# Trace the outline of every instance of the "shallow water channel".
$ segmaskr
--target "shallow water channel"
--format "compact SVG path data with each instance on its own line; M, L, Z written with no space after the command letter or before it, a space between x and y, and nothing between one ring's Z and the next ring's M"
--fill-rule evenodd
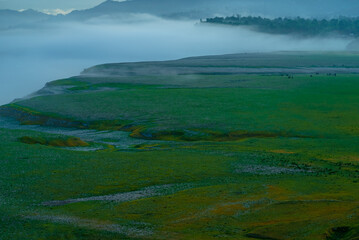
M140 139L133 138L129 136L130 132L116 131L102 131L82 129L69 128L57 127L52 127L36 125L22 125L17 121L13 119L5 117L0 116L0 128L12 129L25 130L29 130L46 133L77 137L85 141L90 142L113 145L117 149L129 149L136 145L150 142L153 143L157 141ZM101 147L81 147L79 148L71 148L69 149L86 151L97 150L101 149Z

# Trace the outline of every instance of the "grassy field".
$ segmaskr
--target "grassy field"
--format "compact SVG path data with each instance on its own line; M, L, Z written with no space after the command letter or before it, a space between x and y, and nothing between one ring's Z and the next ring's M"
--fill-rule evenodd
M18 102L15 105L35 110L39 112L57 114L81 121L118 120L130 121L135 125L144 125L143 131L150 133L164 131L181 131L186 130L199 134L208 131L217 131L221 133L228 133L241 130L252 132L266 132L281 135L297 136L320 137L358 135L359 108L359 80L358 75L341 75L333 76L321 75L317 76L301 75L295 75L293 79L285 76L262 75L217 77L217 81L233 79L244 83L240 87L213 87L209 88L189 87L171 87L140 85L133 86L117 84L109 90L103 91L95 91L71 90L71 94L64 94L36 97L29 100ZM94 85L89 84L89 89ZM213 76L209 76L211 81Z
M274 239L325 239L336 227L348 227L344 235L356 234L358 218L358 197L357 191L359 176L356 155L343 147L325 153L320 151L334 143L329 141L305 143L301 140L293 140L289 143L281 139L255 139L241 143L236 142L216 143L196 143L189 146L177 145L170 149L154 150L139 150L131 152L77 152L41 145L29 145L17 141L21 136L38 136L39 133L17 130L1 130L1 163L1 202L3 239L121 239L125 238L184 239L212 239L220 237L245 239L251 236L270 237ZM113 201L86 201L56 206L41 205L45 202L137 191L150 186L165 186L172 183L170 188L165 187L160 193L153 196L119 202ZM303 152L292 152L284 146L290 146ZM348 143L354 140L353 146L358 144L358 139L351 139ZM114 224L120 226L117 232L113 228Z
M143 144L135 144L124 151L108 144L98 151L76 151L66 147L84 147L96 144L71 137L25 130L0 129L0 239L219 239L341 239L348 240L359 239L359 135L359 120L358 105L359 75L346 73L294 74L198 74L180 75L167 73L158 75L110 76L80 76L48 83L46 89L59 89L63 92L25 99L1 108L0 113L14 117L24 124L56 125L74 122L73 127L113 131L127 131L131 137L144 139ZM319 61L345 62L346 66L357 64L340 55L325 53ZM317 58L312 58L312 65L317 65ZM282 65L277 65L284 68L287 62L282 60ZM310 58L303 62L309 66ZM349 54L351 60L357 56Z

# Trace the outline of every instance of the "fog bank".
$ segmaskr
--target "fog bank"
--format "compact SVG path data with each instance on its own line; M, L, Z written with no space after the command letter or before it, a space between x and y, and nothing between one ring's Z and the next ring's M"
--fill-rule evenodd
M247 52L294 51L309 51L313 50L320 51L342 51L351 40L338 38L324 39L319 38L311 39L297 39L286 36L276 36L254 32L238 27L207 25L200 25L190 21L169 21L146 15L134 15L116 22L106 19L99 19L85 24L69 23L58 25L49 25L31 29L6 31L0 32L0 104L5 104L16 98L25 96L39 89L48 81L77 75L85 68L98 64L114 62L157 60L166 60L192 56Z

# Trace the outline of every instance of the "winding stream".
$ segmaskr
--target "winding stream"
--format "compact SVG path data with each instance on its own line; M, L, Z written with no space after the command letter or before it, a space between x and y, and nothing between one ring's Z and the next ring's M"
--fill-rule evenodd
M116 131L100 131L94 130L80 129L57 127L52 127L36 125L22 125L17 121L13 119L1 116L0 117L0 128L12 129L23 130L29 130L46 133L77 137L85 141L113 145L117 149L130 149L135 145L147 143L149 142L154 143L159 141L139 139L134 138L130 137L128 132ZM71 149L84 151L99 150L99 148L82 148L71 148Z

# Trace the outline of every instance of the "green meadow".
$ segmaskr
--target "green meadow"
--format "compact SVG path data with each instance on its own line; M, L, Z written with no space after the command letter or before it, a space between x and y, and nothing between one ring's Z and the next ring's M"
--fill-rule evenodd
M355 73L358 54L327 53L319 54L280 53L267 56L274 61L268 63L287 70L283 72L262 72L264 54L255 56L247 63L260 69L254 73L233 72L232 65L247 67L243 62L243 56L229 57L194 58L172 62L151 63L155 67L160 67L163 72L149 70L147 74L125 74L123 69L144 69L149 63L103 65L86 70L82 75L48 83L45 88L31 97L0 107L0 115L19 121L18 130L7 127L0 128L0 239L230 239L341 239L348 240L359 239L359 74ZM73 136L43 132L41 128L66 126L78 131L95 130L104 136L104 142L99 143ZM139 144L134 144L127 148L120 148L108 134L119 131L124 132L132 138L144 140ZM188 73L182 68L207 64L206 71L198 70ZM218 67L231 69L227 74L210 72ZM100 144L102 148L94 150L85 149ZM299 67L306 67L305 72L296 72ZM41 125L31 130L25 127ZM176 73L169 73L176 67Z

